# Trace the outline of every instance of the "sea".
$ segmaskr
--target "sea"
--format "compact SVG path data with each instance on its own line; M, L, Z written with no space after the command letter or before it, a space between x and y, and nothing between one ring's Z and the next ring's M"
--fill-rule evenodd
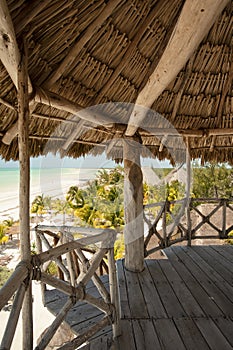
M37 195L43 194L55 198L64 198L70 186L76 185L80 187L86 186L87 182L95 178L98 171L98 169L70 168L32 168L30 172L30 197L31 203ZM18 216L19 206L19 168L4 168L0 167L0 221L12 216L16 221Z

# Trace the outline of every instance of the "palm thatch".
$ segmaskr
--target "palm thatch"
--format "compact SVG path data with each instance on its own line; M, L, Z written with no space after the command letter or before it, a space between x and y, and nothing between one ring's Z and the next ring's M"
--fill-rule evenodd
M36 156L50 152L76 157L89 153L99 154L106 150L107 156L117 160L122 158L122 143L135 103L161 60L172 37L185 4L185 0L101 0L89 1L61 0L45 1L7 0L6 4L12 21L16 38L16 44L20 49L22 40L26 41L28 52L28 62L29 86L31 105L29 130L30 138L30 155ZM163 90L148 109L143 110L145 117L135 130L143 156L156 156L160 159L168 158L173 162L183 160L185 148L188 142L192 158L200 158L204 160L227 161L233 164L233 90L232 81L233 1L229 0L224 6L208 30L183 67ZM18 159L17 120L17 83L7 67L7 63L0 63L0 154L5 160ZM0 56L2 62L3 49L15 43L12 37L1 29Z

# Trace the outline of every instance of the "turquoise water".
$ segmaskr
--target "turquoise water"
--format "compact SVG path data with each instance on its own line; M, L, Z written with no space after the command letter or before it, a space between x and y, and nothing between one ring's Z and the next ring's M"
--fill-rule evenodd
M40 186L42 190L47 188L51 186L57 186L66 182L70 182L70 185L82 185L89 180L93 179L98 169L88 169L66 168L50 168L48 169L31 169L30 175L31 187L36 186ZM19 184L19 168L0 168L0 187L1 195L7 192L14 192L18 190Z
M43 194L55 198L65 198L67 192L70 186L84 186L90 180L94 179L98 170L99 169L59 168L39 168L37 169L33 168L30 172L30 197L31 203L37 195ZM18 217L19 195L19 168L0 168L0 219L9 216L16 218Z

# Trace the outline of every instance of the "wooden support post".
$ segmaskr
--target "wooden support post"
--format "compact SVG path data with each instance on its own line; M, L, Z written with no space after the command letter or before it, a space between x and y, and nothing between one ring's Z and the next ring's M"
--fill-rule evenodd
M163 239L162 246L163 248L168 246L167 237L167 221L166 219L168 206L169 204L167 200L166 200L164 208L164 212L162 218L162 225L163 235Z
M116 268L116 264L114 258L114 248L110 248L109 252L108 252L109 272L109 284L110 288L111 302L114 306L114 311L113 332L113 336L114 338L118 337L121 333L120 320L120 308L119 291L117 277Z
M140 164L140 146L136 139L130 138L126 138L123 143L124 171L124 201L125 223L124 233L125 245L125 265L128 270L135 272L141 272L144 268L144 233L143 210L143 179Z
M38 252L38 254L42 253L42 243L41 238L38 231L38 227L36 225L35 229L36 243L37 254ZM41 283L41 292L43 305L45 305L45 298L46 284L42 282ZM43 268L42 266L42 270L43 272Z
M222 218L222 235L221 233L220 238L227 238L226 235L226 213L227 215L226 211L227 207L226 199L225 198L223 203Z
M186 212L187 228L188 246L191 246L191 242L192 236L191 238L192 230L191 224L190 207L190 198L191 180L191 164L190 153L189 140L187 137L186 150L186 193Z
M10 349L12 344L12 343L15 333L21 309L25 293L25 285L23 282L17 292L16 296L14 299L14 301L11 312L9 316L4 335L2 339L2 342L0 346L0 349Z
M19 131L19 137L18 141L19 153L20 178L19 201L20 236L20 241L21 259L29 263L31 259L30 236L29 200L30 192L30 166L29 143L29 104L28 83L27 60L27 53L25 49L25 45L22 45L22 49L19 66L18 67L18 109ZM32 299L31 282L30 282L26 291L22 310L23 330L23 344L22 349L29 350L33 348L33 330L32 307Z

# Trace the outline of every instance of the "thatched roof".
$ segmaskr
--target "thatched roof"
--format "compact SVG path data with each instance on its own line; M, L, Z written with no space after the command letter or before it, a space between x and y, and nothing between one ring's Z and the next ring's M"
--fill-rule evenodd
M192 158L201 157L206 160L233 161L233 105L232 68L233 1L222 0L190 1L178 0L98 0L94 1L56 0L39 1L35 0L1 0L1 4L0 73L0 153L6 160L18 158L17 133L17 70L17 49L21 46L22 38L26 39L28 50L28 58L29 90L31 94L30 139L30 152L32 156L60 151L64 155L78 157L91 151L96 154L106 151L109 157L122 158L122 138L126 135L137 135L137 142L143 145L142 152L144 156L156 155L161 159L182 160L185 143L188 139ZM181 35L181 41L186 34L186 27L189 23L197 25L193 34L183 46L180 42L171 56L165 49L174 44L176 35ZM185 48L196 41L179 69L177 61L182 60ZM191 11L189 21L180 28L179 23L184 16L183 10ZM135 110L134 104L137 100L142 105L152 109L148 112ZM208 17L216 2L220 3L210 19ZM175 72L169 82L163 75L169 75L172 68ZM12 19L14 31L10 33L6 26L10 24ZM134 126L134 116L141 113L142 115ZM4 7L5 1L9 12L9 18ZM14 52L8 57L4 57L8 51ZM200 21L194 22L199 15ZM181 29L181 34L176 32Z

